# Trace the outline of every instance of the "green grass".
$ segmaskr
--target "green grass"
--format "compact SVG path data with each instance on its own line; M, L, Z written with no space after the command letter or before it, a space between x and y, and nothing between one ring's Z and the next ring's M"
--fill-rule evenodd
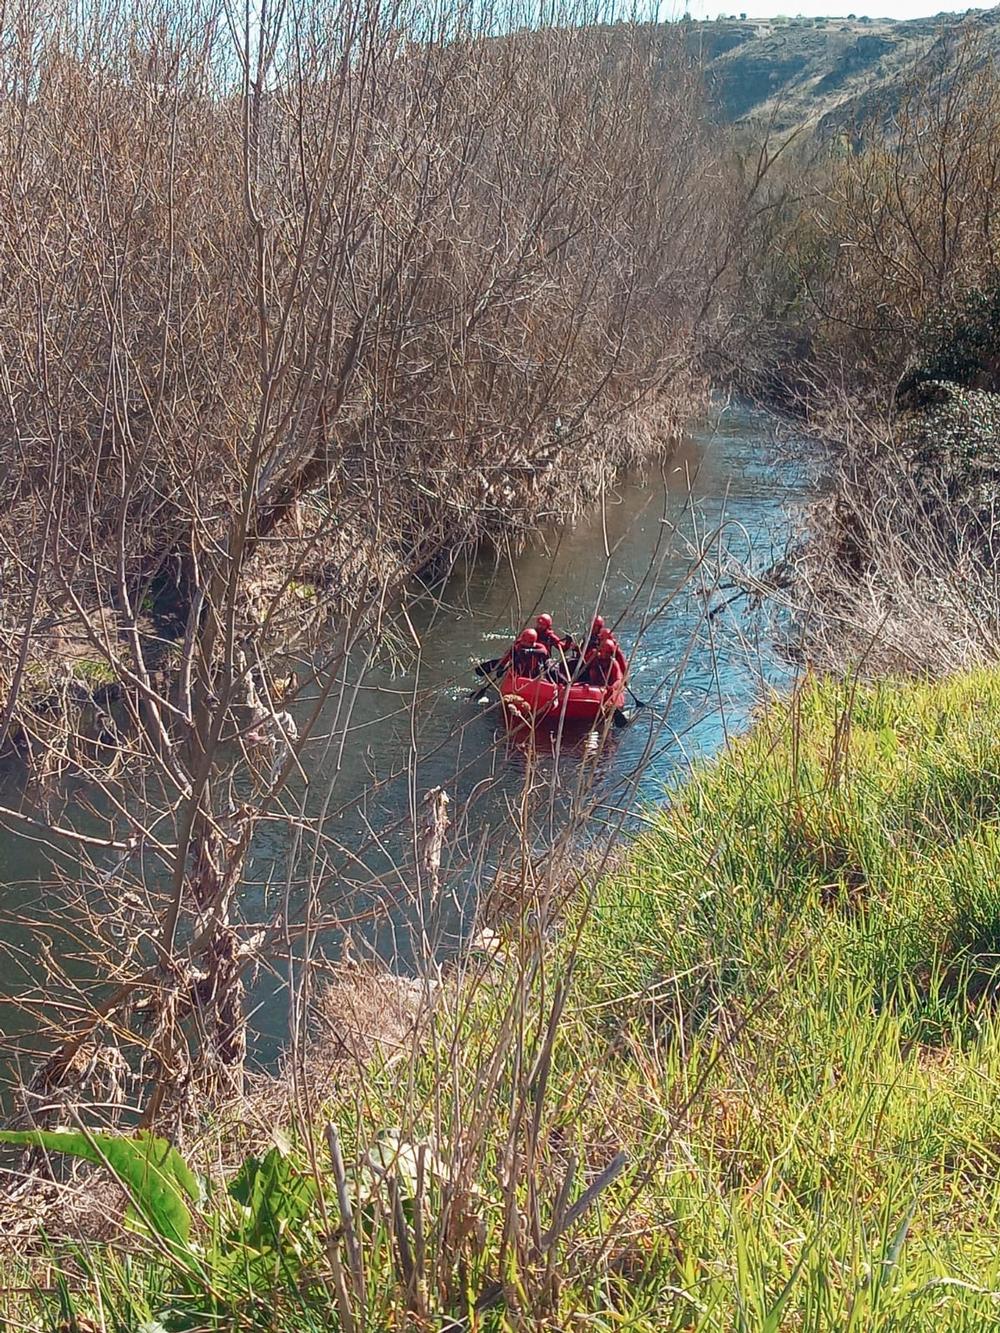
M74 673L80 680L95 687L116 682L117 677L114 669L108 661L101 659L76 658L71 665Z
M471 1330L528 1327L616 1330L978 1330L1000 1326L1000 1019L996 1011L1000 924L1000 673L982 672L938 683L882 684L853 692L842 684L816 683L763 719L749 737L688 781L585 906L577 899L540 951L529 923L509 936L506 967L442 1010L432 1037L408 1065L373 1070L351 1103L331 1104L351 1159L390 1125L408 1142L428 1138L444 1163L420 1209L427 1256L407 1298L397 1247L377 1208L364 1235L368 1328L438 1327L500 1282L504 1296L463 1324ZM89 1257L92 1273L74 1278L79 1307L111 1328L126 1298L172 1327L342 1327L340 1306L330 1293L329 1255L315 1233L302 1231L293 1279L265 1300L216 1305L216 1323L193 1324L161 1264L125 1267L122 1257ZM552 1221L561 1182L572 1173L571 1202L623 1151L629 1163L553 1246L537 1245ZM407 1322L407 1304L429 1315Z
M661 1048L655 1093L668 1102L719 1054L675 1134L686 1168L662 1176L663 1191L688 1190L682 1241L713 1274L703 1280L722 1300L704 1327L762 1327L781 1298L784 1321L793 1328L983 1328L997 1324L996 1184L1000 1162L1000 1039L995 1004L1000 945L1000 677L984 673L939 683L877 686L853 696L841 685L806 689L790 713L760 727L733 755L701 772L637 846L626 873L603 889L584 939L582 985L604 1029L616 1023L633 1050Z

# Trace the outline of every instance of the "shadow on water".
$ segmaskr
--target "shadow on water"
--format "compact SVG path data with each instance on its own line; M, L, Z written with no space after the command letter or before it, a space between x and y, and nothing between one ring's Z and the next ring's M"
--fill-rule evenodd
M445 951L455 947L479 893L493 881L517 823L527 821L531 838L543 847L564 824L587 786L593 829L640 819L643 808L661 803L668 785L692 760L715 751L743 726L766 686L787 684L790 669L772 651L773 622L739 602L718 615L718 584L736 564L760 571L784 554L795 504L813 493L806 466L774 445L769 417L733 406L689 439L663 470L630 479L576 526L543 532L513 558L478 558L454 570L442 589L415 598L401 619L405 632L397 665L353 665L338 696L329 700L305 757L308 781L295 796L305 817L323 816L322 836L297 838L287 819L264 823L252 849L243 901L248 918L262 918L283 903L288 918L298 911L308 884L316 886L314 910L347 923L358 949L364 943L403 968L413 956L413 839L425 792L441 786L449 793L452 821L445 854L446 911L440 917L435 943ZM581 636L599 607L632 659L630 685L645 706L628 729L610 733L602 746L585 736L529 746L509 735L496 708L477 708L470 700L473 662L499 655L526 619L546 609L560 626ZM34 937L14 926L19 904L31 901L36 919L47 870L36 843L0 829L8 940L0 959L0 993L13 995L32 983ZM281 976L260 980L256 992L257 1055L268 1059L283 1038L286 1004L275 995Z

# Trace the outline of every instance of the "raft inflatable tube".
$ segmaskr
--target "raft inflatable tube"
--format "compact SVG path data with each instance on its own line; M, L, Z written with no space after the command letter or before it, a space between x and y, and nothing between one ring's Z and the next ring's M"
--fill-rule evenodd
M624 680L613 688L603 688L578 682L568 685L557 684L545 679L517 676L509 670L502 680L500 690L506 714L512 721L531 724L543 721L557 726L563 718L567 724L592 726L617 708L622 708L625 701Z

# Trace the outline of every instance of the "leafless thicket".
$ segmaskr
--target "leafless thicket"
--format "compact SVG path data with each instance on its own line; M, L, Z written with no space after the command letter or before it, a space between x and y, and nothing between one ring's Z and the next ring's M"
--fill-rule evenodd
M815 594L809 626L815 660L835 666L864 657L869 669L952 669L996 654L1000 616L996 582L996 516L991 505L967 500L995 454L996 427L985 394L949 415L910 388L921 379L958 378L961 386L996 391L996 330L984 325L965 340L984 367L969 380L935 353L954 310L995 289L1000 171L1000 79L972 21L940 44L859 121L796 161L794 174L775 172L768 184L768 206L748 232L742 317L753 334L748 355L750 376L802 411L831 444L829 495L817 512L813 538L801 567L803 591ZM773 363L760 367L761 348Z
M789 375L816 408L845 391L870 413L891 400L893 389L917 349L927 321L993 273L998 236L997 188L1000 177L1000 87L991 58L972 28L943 43L868 110L864 119L813 147L794 135L784 156L795 161L792 176L773 172L761 226L749 233L748 273L770 275L772 291L754 294L756 309L744 313L799 332L803 357ZM782 145L768 143L763 150L773 159Z
M847 156L821 195L812 219L829 253L829 270L808 285L823 331L823 355L840 364L867 368L868 376L892 385L904 370L917 345L927 319L988 277L994 265L998 238L997 191L1000 180L1000 84L991 61L971 36L925 71L921 69L890 118L880 115L864 130L860 150Z
M243 986L248 964L301 927L287 917L250 931L239 907L248 848L266 824L296 847L323 847L323 815L307 817L301 793L315 721L325 708L344 744L358 674L386 634L410 635L394 618L400 587L466 542L567 511L600 489L613 467L670 434L688 397L695 328L711 316L733 208L720 204L699 115L696 80L681 52L570 12L545 31L518 28L518 13L347 1L334 7L287 4L249 15L209 5L177 12L111 4L41 16L32 6L7 16L0 59L0 157L4 278L0 299L4 503L0 521L0 748L17 744L30 761L36 803L3 810L8 825L72 851L74 909L102 941L94 990L69 990L49 1058L36 1075L26 1111L41 1121L94 1074L116 1108L124 1077L145 1123L168 1122L196 1093L240 1087L245 1053ZM73 773L92 816L60 815L60 774ZM297 678L277 654L291 648L312 666Z

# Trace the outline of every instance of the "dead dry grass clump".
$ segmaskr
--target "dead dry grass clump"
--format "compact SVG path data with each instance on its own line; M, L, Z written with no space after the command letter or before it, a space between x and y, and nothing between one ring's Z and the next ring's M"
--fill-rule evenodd
M845 457L832 460L831 495L811 509L806 538L795 559L795 602L802 639L799 649L816 668L839 672L849 666L869 678L887 675L938 673L967 669L995 660L1000 644L1000 587L997 582L996 519L991 507L972 512L964 502L954 500L943 480L917 479L908 456L887 444L876 457L859 457L852 448Z
M306 1068L348 1069L355 1073L374 1058L391 1065L411 1051L420 1031L438 1001L443 983L415 977L405 977L373 964L346 964L336 967L317 995L312 1020L313 1036L305 1057Z
M123 1239L123 1222L129 1201L127 1193L108 1173L83 1164L60 1179L45 1179L36 1171L25 1173L15 1170L0 1170L0 1259L30 1258L37 1263L36 1274L41 1277L41 1261L54 1241L97 1243Z

